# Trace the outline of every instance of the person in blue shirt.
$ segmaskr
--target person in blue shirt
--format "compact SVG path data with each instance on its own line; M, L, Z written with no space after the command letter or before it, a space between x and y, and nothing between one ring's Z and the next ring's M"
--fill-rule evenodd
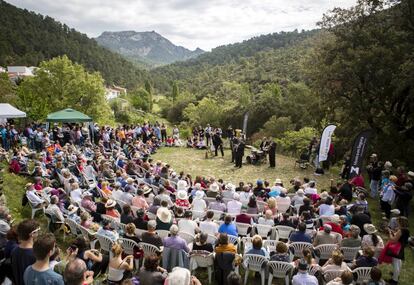
M312 242L311 237L310 235L306 233L306 224L302 222L298 224L298 230L291 233L290 238L289 237L290 242L306 242L310 243Z
M49 233L40 237L34 242L33 249L33 254L37 261L32 265L26 268L23 276L24 284L27 285L41 285L45 284L52 285L64 285L63 277L57 273L50 269L49 262L50 257L54 254L55 250L56 242L54 235Z
M236 225L233 223L232 222L232 218L230 215L226 215L224 219L224 223L219 227L218 232L221 233L227 233L228 235L237 236L238 236L238 233Z
M252 237L252 248L247 251L247 254L252 254L261 255L267 258L269 258L269 253L263 246L263 241L261 236L257 235L256 235Z

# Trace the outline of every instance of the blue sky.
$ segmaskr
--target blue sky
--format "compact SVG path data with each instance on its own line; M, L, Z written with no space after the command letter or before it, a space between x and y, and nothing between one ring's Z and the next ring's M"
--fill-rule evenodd
M356 4L356 0L200 0L5 0L14 5L49 16L92 37L96 37L104 31L120 31L124 30L147 31L154 30L178 45L193 49L197 47L208 50L217 46L242 41L258 35L275 32L308 29L314 28L324 13L335 7L349 7Z

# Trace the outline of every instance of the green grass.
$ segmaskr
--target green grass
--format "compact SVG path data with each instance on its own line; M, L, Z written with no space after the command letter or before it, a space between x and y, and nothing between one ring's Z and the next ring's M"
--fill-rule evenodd
M230 162L231 156L229 150L225 150L225 157L205 158L205 151L182 148L162 148L152 157L156 160L161 160L170 164L177 172L182 171L189 173L194 177L197 175L212 176L223 179L236 184L240 181L249 181L254 183L258 178L266 179L272 182L277 178L281 178L287 184L290 179L295 177L302 178L306 176L317 181L318 185L318 189L328 189L331 179L337 179L337 171L334 167L331 174L320 176L314 176L311 167L307 170L302 170L294 166L295 159L287 156L277 155L276 169L271 169L264 165L257 166L245 165L240 169L235 169ZM5 170L0 174L4 180L4 193L6 197L8 206L16 223L26 218L30 218L30 210L29 206L21 207L21 201L25 184L30 181L27 178L11 174ZM406 250L406 259L403 264L402 272L400 278L400 284L412 284L414 281L414 256L412 250L408 248ZM374 223L377 227L381 221L381 214L378 201L369 200L370 207ZM208 284L207 274L207 270L200 269L196 271L196 276L201 280L202 284ZM387 265L380 265L385 279L389 278L388 272L392 270L391 266ZM63 251L67 246L67 240L65 244L60 235L57 242ZM41 223L44 230L46 223L46 219L37 214L37 218ZM249 279L249 284L260 284L258 278L254 279L251 275ZM414 234L413 220L411 217L410 222L410 230ZM277 280L278 284L282 284L281 280ZM386 240L385 236L382 237Z

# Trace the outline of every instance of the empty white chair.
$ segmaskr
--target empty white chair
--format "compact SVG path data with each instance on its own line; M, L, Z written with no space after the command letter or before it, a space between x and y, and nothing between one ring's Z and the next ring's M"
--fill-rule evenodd
M268 225L259 224L255 224L254 227L256 231L257 234L263 238L266 238L271 234L272 226Z
M45 213L45 209L44 205L43 207L35 207L29 200L28 204L30 205L31 209L31 219L34 219L36 212L41 211L44 213Z
M341 247L340 249L343 254L344 258L344 261L349 261L349 262L353 261L356 257L358 253L361 248L359 247Z
M102 235L96 234L96 237L100 245L101 250L108 252L111 257L112 252L111 250L114 243L114 241L108 237Z
M157 235L163 239L169 236L170 232L171 231L163 230L156 230Z
M127 255L134 255L134 248L135 248L139 247L138 243L133 240L125 238L119 238L118 241L121 244L124 251ZM139 268L139 259L135 259L134 262L137 269Z
M69 218L67 218L66 217L65 222L68 226L70 230L70 233L75 236L79 235L78 234L78 232L77 223L73 220Z
M240 241L238 236L228 235L228 238L229 242L235 245L237 245L239 242Z
M355 269L354 268L353 272L357 277L355 283L358 284L366 284L372 278L370 277L371 271L371 267L359 267Z
M288 240L291 233L291 232L295 230L293 227L286 226L280 225L278 225L274 227L275 231L278 235L278 239L281 239ZM274 237L271 239L275 239Z
M83 236L89 240L91 249L94 249L97 241L99 241L95 238L96 234L82 226L78 224L77 225L78 229L79 229Z
M156 254L161 251L157 246L150 244L141 242L139 245L142 249L144 253L144 258L149 256L152 255Z
M343 270L327 270L323 275L324 281L327 283L336 278L341 276Z
M249 271L258 272L261 274L261 285L265 285L265 270L266 272L265 263L267 262L267 258L261 255L251 254L245 254L243 257L243 264L245 268L245 274L244 285L246 285L248 280Z
M252 237L242 237L241 241L241 245L242 244L244 249L244 253L246 253L251 247L252 249Z
M195 236L192 234L185 232L180 231L178 234L178 236L184 239L187 243L188 244L193 243L194 241Z
M313 249L313 245L311 243L303 242L294 242L290 244L290 246L293 250L293 253L294 257L303 258L303 251L305 248L312 249Z
M268 285L272 284L273 277L278 278L284 278L286 283L284 284L289 285L290 281L291 274L294 267L291 263L278 261L270 261L269 263L268 261L269 274Z
M235 224L236 226L238 231L238 235L241 236L246 236L248 235L248 231L251 227L251 225L250 224L240 223L236 222Z
M277 238L276 240L265 240L263 241L263 245L267 250L268 248L268 252L276 251L276 246L278 242Z
M191 271L192 271L199 267L202 268L207 268L208 272L208 276L209 284L211 284L212 280L212 275L214 263L214 253L205 254L201 254L195 253L197 254L191 254L190 259L190 267Z
M213 245L213 246L215 245L217 241L217 237L213 235L209 234L208 233L207 242L208 243L209 243Z
M215 210L209 210L212 211L214 213L213 220L217 220L217 221L221 219L221 218L224 214L224 212Z
M332 254L332 252L338 248L339 247L335 244L323 244L315 247L314 249L317 253L317 260L319 263L319 260L326 260L330 258Z

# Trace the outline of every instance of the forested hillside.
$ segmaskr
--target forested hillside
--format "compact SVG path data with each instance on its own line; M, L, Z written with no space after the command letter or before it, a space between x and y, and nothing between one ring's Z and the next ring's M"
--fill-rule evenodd
M56 21L52 18L21 9L0 0L0 66L17 65L37 66L42 61L66 54L71 60L83 65L90 71L99 71L108 84L116 83L130 88L144 82L147 75L145 71L137 69L134 65L120 56L98 45L94 40L90 39L85 35L67 26Z
M201 92L211 92L204 88L211 83L217 84L217 81L233 80L250 82L251 80L256 81L271 82L275 77L275 69L278 69L277 73L280 78L293 76L295 77L299 76L296 71L290 70L291 66L295 64L303 51L309 46L309 42L304 41L318 34L317 30L312 31L292 32L281 32L252 38L241 43L232 44L215 48L210 52L205 53L194 59L189 60L154 69L151 73L155 87L161 92L170 92L172 81L180 81L181 86L196 93ZM273 74L265 74L269 72Z
M409 0L383 0L379 1L361 0L355 6L348 9L337 8L327 13L320 22L320 30L305 32L280 33L260 37L241 43L217 48L192 60L173 64L153 70L151 80L158 91L168 96L160 102L163 115L173 122L185 122L192 126L210 123L226 128L229 124L241 129L244 114L249 113L247 133L254 139L264 135L276 136L282 149L294 152L299 152L313 135L319 135L328 122L338 126L334 140L338 160L351 148L353 138L363 129L372 129L372 151L381 152L386 159L399 159L410 165L414 165L414 88L413 84L414 56L414 2Z

